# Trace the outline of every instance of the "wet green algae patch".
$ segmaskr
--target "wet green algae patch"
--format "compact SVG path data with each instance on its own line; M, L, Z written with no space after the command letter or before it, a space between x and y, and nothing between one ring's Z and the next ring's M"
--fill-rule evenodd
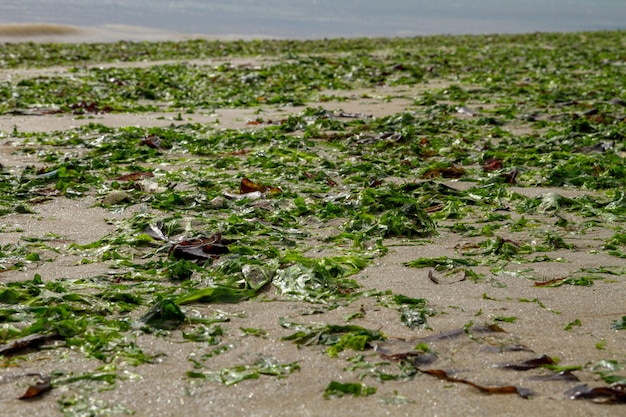
M622 285L626 267L626 209L624 32L310 41L131 43L84 45L7 44L0 47L0 69L23 69L20 79L0 79L0 115L49 118L65 113L94 122L64 131L32 133L11 129L0 132L4 154L16 162L1 164L0 207L1 233L19 238L3 239L0 248L0 348L3 383L24 386L27 399L52 394L65 415L79 415L88 405L88 389L112 389L137 366L158 366L165 353L144 348L146 338L198 344L204 355L190 355L175 376L196 384L235 384L256 378L288 378L309 371L306 361L263 356L247 363L215 365L247 337L289 346L297 351L326 353L328 367L339 369L350 382L327 381L318 396L329 399L346 396L377 397L377 388L392 382L395 392L389 402L411 400L396 392L422 374L490 394L515 394L524 398L545 395L530 376L522 381L529 386L491 385L476 363L468 364L466 377L441 368L448 352L475 351L480 358L485 347L537 356L536 352L495 324L514 331L518 317L505 313L458 323L456 332L431 325L435 317L456 313L414 293L394 293L380 276L373 286L367 271L399 247L424 247L448 238L459 242L452 256L417 256L399 266L425 274L436 287L482 286L485 301L532 303L549 314L559 314L536 298L499 300L487 294L514 279L549 292L563 286ZM567 398L623 404L625 352L615 348L605 359L569 358L565 368L553 357L532 367L540 377L568 380ZM71 242L58 231L35 236L19 226L20 219L46 217L46 206L59 199L94 201L113 215L106 221L112 231L83 243ZM226 304L268 309L279 303L294 303L294 314L277 318L278 331L248 326L245 315L221 310ZM111 128L97 118L105 114L158 111L173 113L169 127L137 126ZM193 116L224 108L254 108L259 116L234 128L192 122ZM601 267L582 267L557 276L542 276L534 270L582 252L605 256L611 262ZM83 373L53 365L48 373L13 371L67 353L89 359ZM392 105L397 98L409 103L387 117L341 110L360 100L378 100ZM45 270L67 258L97 273L48 279ZM408 344L395 345L396 337L366 319L370 313L383 310L398 324L386 327L411 334ZM619 313L605 318L605 328L623 332L623 304ZM100 402L93 415L133 411ZM29 75L28 67L44 68L65 64L68 70ZM497 372L522 372L512 360L496 366ZM269 107L285 114L279 121L263 118ZM605 384L594 389L575 383L592 378ZM585 322L572 317L561 331L568 332ZM338 321L334 312L344 309L351 312ZM602 353L607 343L599 340L595 348ZM27 391L24 380L35 380Z

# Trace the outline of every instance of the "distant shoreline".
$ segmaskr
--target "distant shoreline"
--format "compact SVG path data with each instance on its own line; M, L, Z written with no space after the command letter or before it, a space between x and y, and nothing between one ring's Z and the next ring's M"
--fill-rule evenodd
M231 41L238 40L287 40L292 38L275 37L264 35L236 34L191 34L139 26L115 25L106 25L90 27L44 23L16 23L14 24L0 24L0 44L29 42L42 43L110 43L122 41L137 42L181 41L197 39ZM429 34L410 35L406 37L421 36L451 36L543 33L611 32L616 31L624 31L624 29L599 29L587 31L536 31L508 33L495 32L478 34L474 33L460 34L455 33L445 34ZM406 36L372 36L376 38L393 38ZM315 40L320 38L305 39L296 40Z
M117 25L108 25L93 27L86 27L41 23L21 24L0 24L0 43L31 42L43 43L47 42L58 43L105 43L121 41L156 41L200 39L227 40L273 39L271 36L262 35L224 34L226 35L186 34L148 27Z
M45 36L55 36L74 35L80 32L79 28L73 26L53 24L8 24L6 25L0 25L0 37L16 37L20 38L22 37Z

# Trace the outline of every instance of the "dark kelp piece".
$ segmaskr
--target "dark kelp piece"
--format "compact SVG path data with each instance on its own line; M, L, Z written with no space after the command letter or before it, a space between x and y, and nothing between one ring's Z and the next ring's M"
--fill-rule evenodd
M585 384L581 384L565 392L570 399L585 399L596 403L613 404L626 404L626 384L614 384L609 386L592 388Z
M530 380L541 381L558 381L573 382L577 382L581 380L570 370L566 370L561 372L544 375L539 375L530 377Z
M480 349L481 352L495 353L512 352L526 352L535 353L533 350L523 345L516 344L514 345L492 346L486 346Z
M436 271L433 267L428 272L428 276L429 280L435 284L447 285L456 283L464 281L466 278L466 271L462 269L455 269L451 271L446 271L441 273Z
M441 177L449 179L457 179L463 177L466 172L465 168L455 165L448 167L433 167L428 169L422 174L422 178L428 179L437 178Z
M568 279L570 277L561 277L563 278L559 278L543 281L538 281L533 284L535 286L549 286L547 287L554 286L558 286L564 283L564 281Z
M496 365L501 368L514 370L523 371L534 369L547 365L553 365L556 363L554 359L546 355L542 355L542 356L517 363L507 363Z
M239 194L246 194L256 192L260 192L264 194L277 194L283 191L280 188L253 182L253 181L247 178L242 178L239 189Z
M502 160L491 158L489 158L483 162L482 169L485 173L486 172L494 171L502 169L504 165Z
M155 149L159 151L165 150L165 147L162 142L161 138L156 135L150 135L141 140L141 144L145 145L151 148Z
M171 247L168 253L168 257L172 257L176 259L182 259L194 261L201 265L207 262L208 260L218 258L220 255L229 253L228 247L223 244L221 233L217 233L207 238L196 238L178 242Z
M18 352L24 349L33 349L37 348L46 342L50 340L61 338L58 333L49 333L47 334L32 334L19 339L14 340L4 344L0 345L0 355L4 355L13 354Z
M502 173L499 177L505 180L503 181L507 184L516 184L516 179L520 171L516 168L508 172Z
M34 384L29 386L22 396L18 398L22 400L30 399L41 396L43 394L52 390L51 378L48 376L43 376L39 375L39 380Z
M452 377L446 371L438 369L433 369L431 370L419 370L421 372L452 383L460 383L469 385L485 393L494 394L516 394L526 399L534 394L529 389L512 386L490 387L480 385L468 380Z

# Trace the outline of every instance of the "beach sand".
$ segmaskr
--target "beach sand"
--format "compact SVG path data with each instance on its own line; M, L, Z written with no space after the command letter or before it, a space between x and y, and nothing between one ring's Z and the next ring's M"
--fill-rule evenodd
M223 305L193 305L188 308L207 314L218 309L234 317L222 326L232 342L228 352L210 359L215 369L256 361L260 356L277 358L283 363L299 362L301 369L283 379L264 377L230 386L183 377L191 366L190 359L199 359L213 348L184 341L179 330L167 337L141 336L137 343L149 353L163 353L155 364L124 368L124 375L111 390L94 390L85 402L97 410L109 409L112 415L124 415L126 410L134 410L136 416L381 416L528 416L563 417L586 416L616 416L624 412L623 406L602 405L568 398L564 392L578 384L605 385L588 372L582 372L580 382L533 380L534 372L504 371L495 366L546 355L560 359L560 365L584 365L610 359L623 360L626 332L611 330L610 323L626 314L624 276L606 277L590 287L568 285L552 288L536 286L528 279L497 277L505 286L489 280L477 283L467 280L438 285L428 278L428 269L407 268L403 263L421 257L458 256L459 248L472 243L440 227L440 233L424 245L398 240L389 251L355 277L364 289L386 290L426 300L438 314L428 319L432 330L411 330L402 324L392 310L379 307L372 299L361 299L353 304L325 311L323 315L300 316L311 305L293 301L267 302L252 301ZM490 386L515 385L530 388L538 395L527 400L517 395L486 394L469 385L443 381L425 373L410 380L379 383L367 378L362 382L379 388L375 396L324 400L322 394L329 381L358 382L357 373L347 373L342 369L356 352L343 352L339 358L328 358L322 345L299 348L281 338L293 332L278 325L279 316L302 322L344 323L345 315L361 311L365 314L350 323L381 331L391 339L378 347L393 352L411 351L419 339L462 329L469 323L480 325L500 317L517 316L516 322L499 324L506 333L480 334L492 342L478 343L465 336L444 338L434 343L442 362L437 366L454 372L454 376ZM24 271L5 271L0 274L1 283L32 278L36 272L46 279L85 277L108 273L105 265L79 263L80 258L67 252L70 243L86 244L113 231L109 220L124 218L145 207L133 207L118 213L94 205L95 198L67 199L58 197L36 207L36 214L7 214L0 219L4 232L0 234L0 246L18 240L22 236L39 236L50 232L64 237L58 244L61 254L52 262L33 263ZM171 113L156 114L104 114L82 119L67 115L24 115L0 116L0 131L7 134L0 143L0 158L6 170L37 163L36 154L14 152L24 145L9 133L15 128L22 132L62 131L92 121L108 126L166 126L177 123ZM626 268L626 261L601 252L602 241L614 232L607 227L575 240L575 249L550 253L550 257L562 257L562 261L519 266L519 274L546 281L570 276L585 268L616 266ZM61 368L70 373L93 369L97 361L86 359L81 352L66 348L62 354L51 350L36 351L14 368L0 369L0 378L17 373L45 373ZM42 398L29 401L16 400L22 387L4 383L0 397L3 413L8 416L59 416L57 401L75 397L71 386L60 386ZM97 31L56 27L25 30L15 27L11 33L0 27L0 41L55 41L114 40ZM405 111L410 104L406 99L387 99L389 91L371 90L366 98L350 100L340 105L345 111L367 113L376 117ZM251 128L246 122L256 116L251 109L232 109L189 115L187 122L218 123L225 128ZM570 196L582 195L583 191L519 187L516 192L541 196L554 191ZM266 118L281 117L300 109L278 109L268 106L262 109ZM149 34L130 31L127 39L161 39L169 34ZM266 329L267 337L245 336L239 328ZM487 346L514 346L524 346L521 351L486 351ZM582 323L565 332L563 327L578 320ZM449 187L462 188L464 184L448 180ZM336 103L311 103L333 109ZM67 74L67 68L55 68L55 74ZM0 80L9 72L0 70Z

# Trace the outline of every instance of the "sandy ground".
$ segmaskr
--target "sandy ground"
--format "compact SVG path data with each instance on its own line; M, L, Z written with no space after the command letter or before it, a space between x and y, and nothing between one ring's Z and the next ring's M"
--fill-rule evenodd
M378 306L371 298L318 315L300 316L311 305L285 301L267 302L249 301L234 305L194 305L187 308L208 314L219 309L233 318L222 326L232 342L228 351L211 359L215 368L255 362L260 356L278 358L283 364L297 361L302 369L283 379L264 377L227 387L213 382L184 378L185 372L191 369L190 360L211 352L214 346L185 342L177 330L169 337L141 336L139 344L147 353L164 353L155 365L125 366L124 376L113 389L103 390L96 384L84 403L119 416L132 409L136 416L235 416L371 416L453 416L618 416L626 412L623 406L571 400L564 393L577 384L605 385L589 372L580 372L580 382L534 380L542 371L506 371L494 366L546 355L560 358L560 365L587 365L603 360L626 360L626 332L611 330L610 323L626 314L624 276L608 276L589 287L568 285L552 288L534 286L532 281L560 278L590 267L626 267L626 261L599 251L603 239L614 233L608 228L572 240L577 248L549 254L563 261L519 266L519 277L488 275L491 279L478 283L468 280L437 285L428 276L428 270L407 268L402 263L421 257L457 256L466 241L440 227L440 234L425 244L397 241L386 255L356 276L365 289L389 290L428 301L437 314L429 319L432 330L410 330L398 320L397 312ZM325 400L322 393L330 380L358 382L358 373L343 371L354 352L345 352L338 358L328 358L320 346L300 348L280 338L293 332L278 326L279 316L302 322L344 323L345 315L363 310L364 315L351 323L380 330L391 338L378 347L391 352L410 351L419 339L461 329L469 322L481 324L500 316L518 316L517 322L500 324L506 333L478 335L483 344L462 335L432 342L441 358L438 366L455 372L455 376L494 386L509 384L527 387L538 395L526 400L516 395L486 395L467 385L442 381L425 374L408 381L389 381L381 384L368 377L362 381L379 389L376 396ZM11 214L0 217L0 246L17 240L22 236L39 236L49 232L63 236L60 256L53 262L33 263L24 271L7 271L0 274L0 283L31 278L35 272L49 279L107 274L106 266L97 264L79 265L76 258L65 250L70 243L89 243L113 230L107 219L124 218L142 206L116 213L94 205L95 199L70 200L57 198L36 207L37 214ZM34 155L14 153L21 143L9 135L14 128L22 132L59 131L94 121L109 126L162 126L174 123L172 113L99 115L88 118L52 115L0 116L0 131L8 135L0 142L0 157L5 169L16 169L37 161ZM34 352L16 368L0 369L0 377L6 383L12 374L31 372L47 373L56 369L79 372L95 366L79 352L69 349ZM59 416L57 401L77 395L71 386L60 387L41 399L26 402L15 399L24 385L3 383L0 400L5 416ZM328 108L381 116L404 111L410 104L411 91L404 89L391 102L380 99L389 91L370 91L370 99L357 98L340 103L318 103ZM216 123L223 127L246 128L246 122L259 116L250 109L188 115L193 122ZM518 188L517 192L538 195L556 191L567 196L580 195L580 191ZM263 118L281 118L295 109L263 108ZM260 328L268 330L266 339L244 335L239 328ZM488 346L523 345L523 351L490 351ZM582 324L564 332L564 326L578 319ZM450 187L463 188L463 183L449 182ZM368 358L374 361L378 354L368 350ZM595 347L602 341L603 349Z

